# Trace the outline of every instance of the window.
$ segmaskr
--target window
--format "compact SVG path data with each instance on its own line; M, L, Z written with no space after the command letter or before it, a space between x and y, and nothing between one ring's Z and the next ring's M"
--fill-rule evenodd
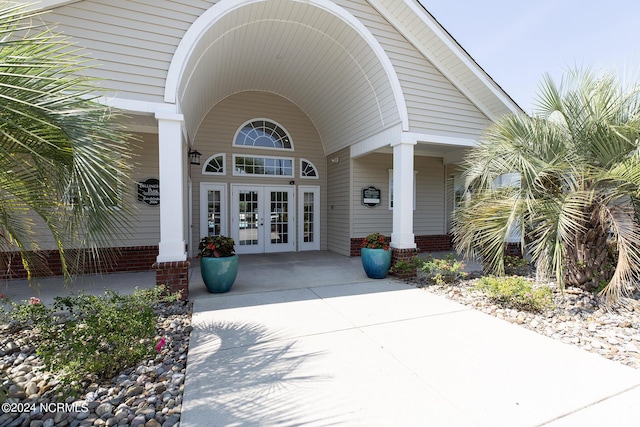
M300 159L300 174L301 178L306 178L317 179L318 177L317 169L316 168L314 164L309 161L305 159Z
M293 150L291 139L288 134L281 126L274 122L264 119L253 119L240 127L234 139L233 146L245 146L259 148L283 150Z
M202 175L225 175L225 161L226 157L224 153L218 153L208 158L205 162L202 169Z
M278 177L294 177L293 166L293 158L259 156L246 156L233 154L234 168L233 175L238 176L248 175Z

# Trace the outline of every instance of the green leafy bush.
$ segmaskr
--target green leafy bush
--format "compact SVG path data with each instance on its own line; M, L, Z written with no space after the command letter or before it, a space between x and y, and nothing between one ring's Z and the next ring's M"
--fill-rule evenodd
M400 275L415 274L416 269L421 263L418 257L414 257L409 260L401 260L396 262L390 269L390 273L392 273Z
M428 257L421 261L420 269L425 273L427 280L432 281L439 285L453 283L462 278L466 277L467 273L463 271L465 266L463 262L456 259L455 255L447 255L445 258L439 259Z
M553 303L552 292L550 288L543 286L534 288L531 282L519 276L503 277L486 276L479 279L476 289L481 290L497 303L509 307L529 311L539 312L547 308L553 308Z
M21 304L12 304L13 308L7 315L13 321L31 323L38 334L37 351L47 369L58 374L62 383L67 385L94 376L100 379L108 379L153 353L157 317L152 307L160 302L176 301L177 296L164 296L166 290L161 287L146 290L137 290L131 295L120 295L113 291L108 290L101 296L88 295L83 293L74 296L56 297L52 307L47 307L38 298L31 298L28 302Z
M516 256L505 255L504 262L505 274L510 275L528 275L530 272L530 267L528 262L525 258Z

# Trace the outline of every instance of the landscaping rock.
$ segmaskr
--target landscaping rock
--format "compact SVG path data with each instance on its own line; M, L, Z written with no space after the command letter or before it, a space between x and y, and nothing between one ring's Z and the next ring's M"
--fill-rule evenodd
M70 413L61 411L50 414L38 413L0 414L0 426L31 426L35 427L96 426L108 427L117 426L172 427L179 424L186 362L186 357L191 329L191 304L182 301L157 307L159 318L156 329L158 342L163 336L166 342L162 349L137 365L117 375L110 381L99 383L87 383L76 398L64 399L58 395L61 385L52 373L46 372L35 348L24 343L35 342L35 331L28 327L22 329L8 325L0 325L0 368L7 373L12 383L8 388L9 395L17 402L48 402L73 404L79 411ZM164 415L171 410L174 415ZM167 399L162 398L166 392Z

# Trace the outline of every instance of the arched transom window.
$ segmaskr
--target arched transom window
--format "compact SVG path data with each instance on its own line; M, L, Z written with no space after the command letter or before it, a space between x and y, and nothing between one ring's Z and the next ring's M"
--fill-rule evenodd
M287 150L293 150L291 139L286 131L278 124L269 120L263 119L253 119L240 127L234 140L234 146L246 146L260 148Z

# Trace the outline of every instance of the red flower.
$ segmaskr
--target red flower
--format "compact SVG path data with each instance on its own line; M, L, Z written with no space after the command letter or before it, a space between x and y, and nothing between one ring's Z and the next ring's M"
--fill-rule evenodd
M162 348L165 344L166 343L166 339L164 337L162 338L161 338L157 344L156 343L155 350L158 352L160 352Z

